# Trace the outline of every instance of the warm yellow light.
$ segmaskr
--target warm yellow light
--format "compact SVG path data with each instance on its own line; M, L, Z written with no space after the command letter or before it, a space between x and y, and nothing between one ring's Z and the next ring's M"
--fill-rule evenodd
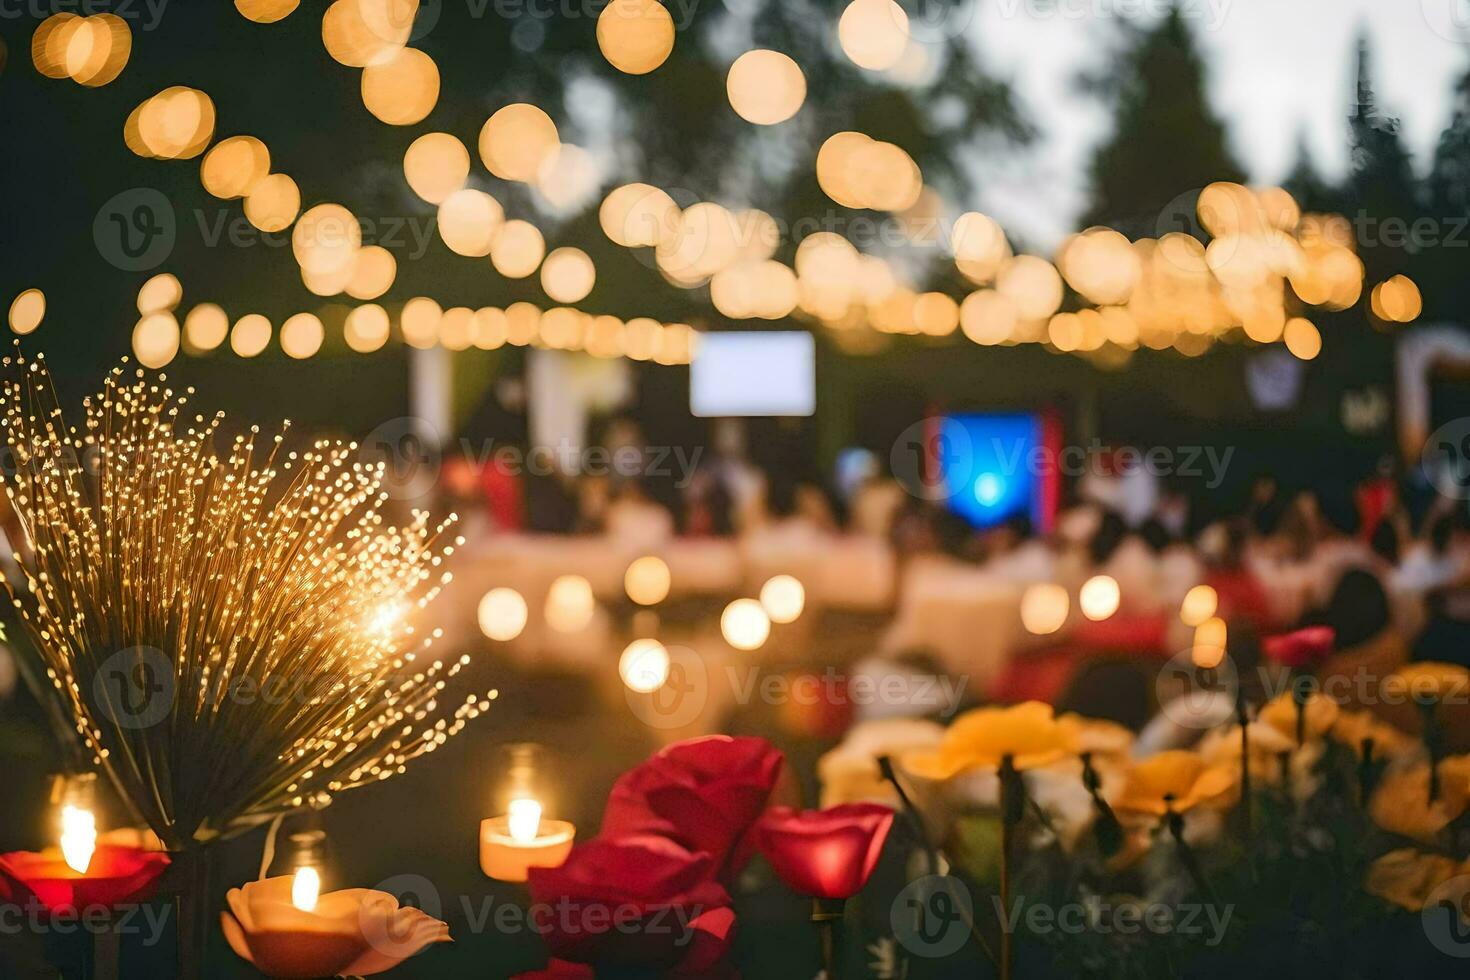
M233 351L240 357L247 358L256 356L264 350L270 341L272 326L269 320L261 314L247 314L236 322L231 332L230 340Z
M451 194L463 187L470 170L470 154L461 141L449 133L435 132L421 136L413 142L405 153L403 165L406 179L413 191L427 203L440 204Z
M96 847L97 835L94 813L68 804L63 807L61 816L62 826L59 842L63 857L67 865L78 874L86 874Z
M475 312L467 307L454 307L443 311L439 324L439 343L448 350L455 351L465 350L473 344L475 327Z
M808 92L805 77L797 63L787 55L771 50L759 49L745 52L734 62L727 77L727 94L733 110L746 121L759 125L774 125L790 119L801 107Z
M127 63L131 53L132 39L130 27L124 19L110 12L86 17L79 22L71 22L51 37L55 44L47 44L48 56L60 48L65 74L80 84L89 87L100 87L116 79Z
M279 232L290 226L299 213L301 201L299 188L292 178L282 173L274 173L255 183L244 202L244 213L251 224L261 231L269 233Z
M478 147L482 160L491 173L503 179L530 182L536 179L542 166L559 151L560 140L555 122L539 107L526 103L515 103L498 109L486 122L480 133Z
M498 201L486 192L466 187L449 194L438 208L438 231L447 247L457 254L469 257L482 257L490 254L495 237L504 220L504 211Z
M1070 606L1070 598L1065 587L1054 583L1038 583L1028 587L1022 597L1020 612L1023 625L1031 634L1046 635L1056 632L1065 624Z
M625 573L624 583L626 592L632 601L642 606L653 606L663 601L668 596L671 586L671 573L667 564L659 556L649 555L638 558L629 565Z
M182 299L182 286L177 277L170 273L162 273L149 278L139 290L136 302L139 313L145 315L153 313L172 311Z
M321 882L319 872L311 866L304 866L297 869L293 877L292 886L292 902L295 908L304 912L311 912L316 909L320 895Z
M180 330L174 315L169 312L158 312L143 316L135 326L132 337L133 353L142 366L153 369L161 368L171 362L178 353L180 342Z
M487 592L479 602L477 612L478 623L483 633L490 639L503 642L517 638L525 627L528 619L528 607L520 593L513 589L499 586Z
M1063 296L1063 286L1061 278L1056 269L1050 262L1037 256L1021 255L1013 258L1003 264L997 276L995 290L1013 302L1022 319L1039 320L1048 318L1059 309Z
M547 594L544 612L548 625L557 632L572 633L585 629L592 619L595 612L595 599L591 585L584 576L569 574L558 577L553 581Z
M598 19L596 34L599 47L607 61L620 71L630 74L645 74L659 67L671 54L675 41L675 25L667 8L657 0L613 0L603 10Z
M754 599L744 598L732 601L721 614L721 631L726 641L734 648L745 651L755 650L765 643L770 633L771 621L761 603Z
M365 304L355 308L348 315L343 326L344 340L349 348L358 353L370 353L379 349L388 341L390 333L390 317L382 306L375 304Z
M1227 627L1225 621L1218 617L1212 617L1200 624L1196 629L1192 651L1193 664L1203 669L1210 669L1219 665L1226 651L1227 641Z
M213 303L201 303L192 308L186 317L184 324L184 345L192 351L204 352L213 350L221 345L228 335L230 327L228 316L221 307Z
M800 581L791 575L782 574L773 577L766 581L760 591L760 603L769 617L774 623L783 624L794 622L803 613L806 596L804 587Z
M131 150L141 156L163 159L190 159L202 153L212 139L216 116L213 101L202 92L183 86L173 86L158 93L135 108L124 124L124 140Z
M376 299L392 287L398 269L396 260L389 250L379 245L370 245L360 249L356 256L352 273L344 290L348 295L359 300Z
M411 125L421 121L435 108L440 92L440 75L436 64L430 56L418 49L402 48L397 50L384 61L370 65L362 71L361 92L364 104L375 117L390 125Z
M474 345L481 350L494 350L504 345L508 339L508 318L504 310L494 307L483 307L476 311L475 320Z
M282 324L280 335L281 350L294 359L303 359L311 357L319 351L324 339L324 327L320 319L313 314L304 312L293 315Z
M232 199L247 196L257 183L269 175L271 161L269 151L263 142L253 136L233 136L220 141L203 156L200 173L202 185L211 195L224 199Z
M838 29L839 41L844 52L852 62L860 67L877 71L886 70L897 64L904 54L909 42L909 24L906 12L894 0L853 0L844 11L839 21Z
M624 348L628 357L634 360L643 361L652 359L659 349L663 326L658 321L645 317L629 319L624 327Z
M442 309L436 301L427 297L416 297L405 303L400 315L400 327L405 342L416 348L427 349L434 346L438 341L439 327L443 314Z
M540 265L545 253L545 243L541 232L533 225L521 219L512 219L502 223L495 234L491 247L491 260L496 270L505 277L515 279L524 278L533 274Z
M959 270L976 284L987 284L994 280L1002 265L1013 254L1002 227L990 216L977 212L967 212L956 220L951 233L951 247Z
M1079 605L1083 613L1089 620L1100 621L1109 618L1117 611L1120 601L1120 589L1116 580L1106 575L1098 575L1087 580L1079 591Z
M235 6L242 16L257 23L273 23L283 19L294 11L298 7L300 0L235 0Z
M541 280L544 291L554 301L567 304L579 302L589 294L595 282L596 272L592 259L581 248L563 247L554 250L546 256L541 268Z
M654 247L677 231L680 212L672 198L661 189L642 183L633 183L616 188L606 196L599 210L599 221L604 232L611 241L625 247Z
M361 68L381 63L393 57L409 40L420 0L336 0L325 12L322 22L323 43L330 55L344 65Z
M8 315L10 328L15 334L24 335L35 331L44 317L46 309L46 297L40 289L30 288L17 295L10 306Z
M1304 361L1314 359L1320 354L1322 346L1321 336L1316 326L1304 318L1296 317L1286 321L1283 338L1287 349L1296 357Z
M1198 627L1217 613L1218 597L1215 589L1208 585L1202 584L1193 587L1187 592L1181 604L1180 617L1184 624L1191 627Z
M304 273L322 276L342 275L344 284L350 277L361 243L361 227L356 217L345 207L335 204L319 204L306 211L297 222L292 235L293 252Z
M619 660L619 675L628 689L637 693L647 694L660 689L667 681L670 670L670 659L666 648L657 640L644 638L635 640L626 647Z
M528 798L520 798L509 801L508 828L512 839L518 843L527 844L534 842L538 838L542 816L542 806L538 801Z
M1009 338L1016 328L1018 317L1014 304L1007 298L992 290L985 289L975 291L966 297L960 308L960 326L966 337L978 344L987 345L1000 344Z

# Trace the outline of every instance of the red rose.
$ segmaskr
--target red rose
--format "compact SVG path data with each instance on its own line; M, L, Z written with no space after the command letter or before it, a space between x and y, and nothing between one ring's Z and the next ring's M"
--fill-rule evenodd
M718 735L672 744L618 779L611 792L600 831L603 837L655 834L671 838L693 851L703 851L714 860L713 873L729 883L751 855L748 836L764 809L780 774L784 756L764 739Z
M763 817L757 828L757 839L761 851L783 882L798 893L818 898L846 900L864 888L876 865L894 819L894 812L886 806L863 803L843 805L820 811L798 811L784 807L775 808Z
M1262 644L1263 655L1271 662L1293 669L1302 669L1319 664L1333 653L1335 646L1335 630L1326 626L1315 626L1265 638Z
M632 966L702 976L717 966L727 953L733 937L735 919L726 890L711 878L713 863L708 854L692 852L665 837L649 835L599 839L577 846L561 868L532 868L529 881L537 927L553 957L577 963L604 966Z
M67 865L58 848L49 848L42 852L14 852L0 855L0 891L16 902L31 893L51 912L101 906L110 907L144 901L152 897L157 881L171 861L165 853L137 848L98 844L95 850L86 875L79 875Z

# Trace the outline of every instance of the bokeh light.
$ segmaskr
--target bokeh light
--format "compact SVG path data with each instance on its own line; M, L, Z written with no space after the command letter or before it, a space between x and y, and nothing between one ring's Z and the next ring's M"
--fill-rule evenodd
M805 77L797 63L787 55L772 50L758 49L743 53L732 65L727 76L727 93L731 106L741 118L758 125L774 125L790 119L801 107L806 97L807 87Z
M515 639L525 628L528 618L528 608L525 600L519 592L507 587L497 587L487 592L478 603L477 612L478 625L485 636L492 640L503 642Z
M668 679L671 665L668 651L658 640L643 638L632 641L624 650L619 659L619 676L628 689L637 693L648 694L662 688Z
M1037 583L1027 587L1022 596L1020 611L1023 626L1029 632L1036 635L1047 635L1057 632L1066 622L1070 606L1070 598L1065 587L1054 583Z
M625 571L624 582L625 591L631 600L637 604L645 606L656 605L666 599L671 587L671 573L667 564L659 556L650 555L639 558L632 562Z
M722 613L720 622L722 635L728 644L737 650L750 651L760 648L770 636L771 620L758 600L743 597L729 603Z
M778 624L785 624L793 622L800 617L805 607L806 593L803 585L796 577L787 574L775 575L765 582L760 590L759 601L771 621Z
M657 0L611 0L599 15L596 30L597 43L604 56L611 65L624 73L638 75L654 71L668 58L675 44L675 24L667 8Z
M547 255L541 267L541 280L544 291L555 302L567 304L578 302L590 293L595 283L596 270L592 260L583 250L572 247L563 247L554 250Z

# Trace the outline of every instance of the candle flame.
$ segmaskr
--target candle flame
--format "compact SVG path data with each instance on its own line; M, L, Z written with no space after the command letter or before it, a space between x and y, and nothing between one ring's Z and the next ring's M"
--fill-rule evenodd
M304 866L297 870L293 878L292 889L292 903L299 910L306 912L314 911L318 903L320 892L320 875L314 867Z
M62 831L60 837L60 847L66 864L78 874L86 874L95 850L97 838L95 817L90 811L67 804L62 811Z
M538 835L542 812L541 804L533 799L523 798L510 801L508 819L510 835L518 843L527 844L535 841Z

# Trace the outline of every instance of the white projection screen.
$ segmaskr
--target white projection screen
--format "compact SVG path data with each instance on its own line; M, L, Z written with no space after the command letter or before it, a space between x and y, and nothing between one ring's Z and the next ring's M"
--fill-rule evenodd
M802 331L781 332L708 332L701 335L691 369L691 412L698 417L775 416L813 416L815 409L815 344L812 334Z

